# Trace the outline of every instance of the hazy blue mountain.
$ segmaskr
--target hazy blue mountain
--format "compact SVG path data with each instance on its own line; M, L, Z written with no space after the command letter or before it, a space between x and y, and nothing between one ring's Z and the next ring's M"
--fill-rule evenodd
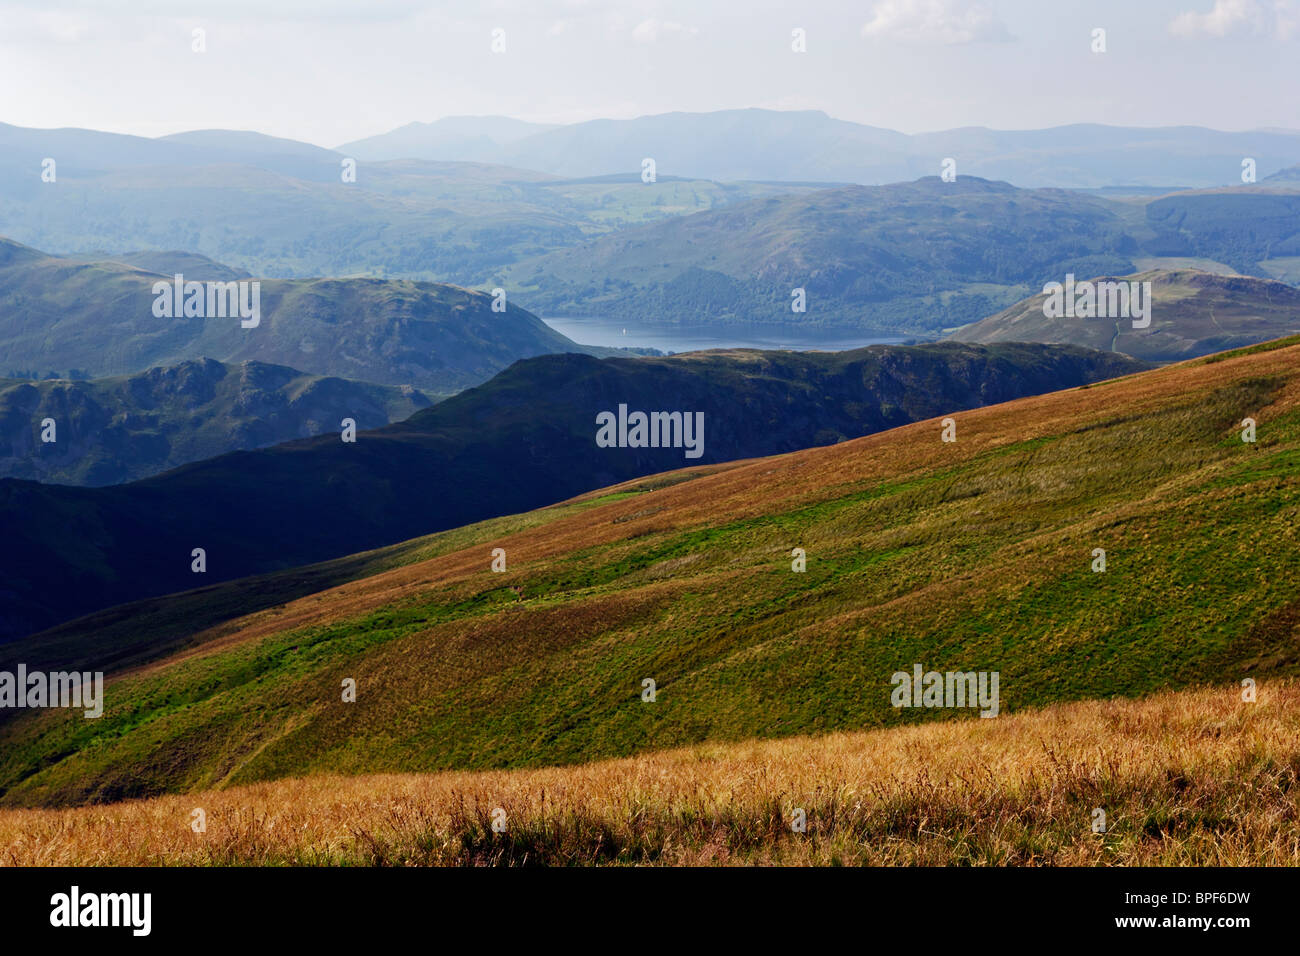
M397 159L444 159L479 162L501 163L506 145L530 135L556 128L550 124L537 124L500 116L461 116L445 118L431 122L413 122L386 133L350 142L337 147L336 151L344 155L374 161Z
M1293 132L1224 133L1191 127L1149 130L1083 125L1033 131L956 130L913 136L842 121L811 111L734 110L597 121L547 129L499 117L464 117L406 127L398 145L434 142L439 158L455 154L454 144L481 139L494 147L463 154L499 162L460 162L419 158L358 162L356 183L342 182L344 153L251 132L202 130L153 139L76 129L38 130L0 125L0 218L13 239L58 253L85 256L105 250L186 250L260 276L367 275L427 279L488 288L501 283L508 269L517 281L520 263L626 229L757 199L814 191L808 183L891 182L933 176L945 156L954 158L959 181L987 176L1021 185L1043 183L1110 190L1112 195L1140 198L1171 184L1190 187L1235 182L1243 154L1256 157L1261 184L1285 185L1281 171L1300 162L1300 134ZM1208 244L1190 240L1158 215L1148 227L1169 237L1152 255L1188 255ZM990 290L989 314L1025 294ZM656 159L658 181L641 182L641 160ZM57 182L41 182L41 161L57 160ZM381 156L384 136L365 141ZM953 325L975 316L960 306ZM1231 260L1246 270L1251 250ZM1120 271L1113 262L1097 264L1097 271ZM667 306L689 305L670 295ZM404 145L392 155L419 151Z
M496 270L521 258L567 246L625 226L789 191L791 187L755 184L726 184L672 177L648 186L635 176L569 182L551 174L484 163L402 160L357 163L355 182L343 182L345 156L326 149L254 133L207 130L154 139L80 130L36 130L0 126L0 219L11 238L55 253L87 256L109 250L187 250L261 276L371 275L426 279L475 286L493 283ZM42 182L42 159L55 159L55 182Z
M358 428L374 428L401 420L433 403L430 396L409 386L386 386L306 374L286 367L248 361L235 365L202 359L132 375L89 381L0 379L0 476L88 486L110 485L153 475L193 461L340 430L343 418L352 418ZM53 443L41 440L45 421L54 422Z
M176 143L199 147L203 150L223 155L262 156L296 156L322 161L331 161L337 164L337 151L290 139L270 136L259 132L217 129L189 131L157 137L157 141L165 143Z
M411 123L390 132L348 143L333 150L247 131L199 130L153 139L80 129L36 130L0 124L0 168L39 184L40 163L46 156L57 159L61 175L76 176L113 169L172 166L249 165L310 181L336 182L345 156L360 160L415 159L503 164L573 178L641 171L642 158L655 158L659 174L695 179L880 184L938 173L941 160L952 157L960 174L1006 180L1025 187L1099 188L1108 186L1207 187L1238 183L1243 157L1255 158L1260 180L1300 162L1300 130L1228 132L1190 126L1147 128L1078 124L1035 130L995 130L973 127L911 135L828 117L824 112L744 109L697 113L669 113L624 120L604 119L553 127L501 117L452 117L429 123Z
M640 173L643 158L655 159L657 174L695 176L694 169L717 170L716 179L880 183L919 176L937 170L937 161L925 163L910 158L906 134L833 119L820 112L747 109L700 113L671 113L628 120L595 120L534 134L511 144L503 151L502 161L512 163L527 155L532 168L568 176L591 176L630 170Z
M224 165L246 165L312 181L338 181L341 156L332 151L301 142L246 131L204 130L153 138L75 128L45 130L0 124L0 171L5 174L7 194L50 184L41 183L42 162L47 158L54 158L59 181L96 176L111 170L144 169L155 167L188 168Z
M1109 186L1204 187L1239 182L1243 157L1255 157L1260 177L1300 160L1292 160L1300 146L1300 131L1261 131L1229 132L1190 126L1148 128L1111 126L1098 124L1075 124L1040 130L1009 131L966 128L912 136L913 148L922 154L956 157L959 173L1003 179L1024 187L1049 186L1092 188Z
M723 180L771 180L879 184L937 174L944 158L954 158L958 174L1004 180L1026 187L1096 188L1109 186L1204 187L1237 182L1243 157L1255 157L1261 178L1300 161L1300 132L1284 130L1225 132L1196 127L1132 128L1083 123L1039 130L995 130L973 127L911 135L831 118L822 112L745 109L700 113L670 113L625 120L603 119L557 127L495 144L489 151L454 154L447 139L432 139L429 151L420 152L410 126L362 141L375 155L487 160L573 177L640 170L643 157L654 157L659 173Z

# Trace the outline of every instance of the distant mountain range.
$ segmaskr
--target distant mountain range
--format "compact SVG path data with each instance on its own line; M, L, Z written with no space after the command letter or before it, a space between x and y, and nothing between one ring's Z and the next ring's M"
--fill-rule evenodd
M218 166L246 166L305 180L338 182L338 153L305 143L252 132L224 130L195 131L153 138L76 128L38 129L0 123L0 169L4 174L6 196L30 195L43 186L53 185L65 178L87 178L118 170L143 170L157 176L164 168L183 169ZM41 181L46 160L54 160L54 184Z
M831 118L822 112L743 109L701 113L676 112L622 120L601 119L547 129L498 117L453 117L429 123L414 123L385 134L343 144L338 152L365 160L408 158L492 162L572 177L640 171L643 158L654 158L659 173L722 180L811 181L876 185L938 174L943 159L954 158L958 174L1009 181L1023 187L1096 188L1110 186L1217 186L1239 181L1242 157L1255 158L1259 177L1300 162L1300 131L1225 132L1196 127L1137 128L1084 124L1016 131L972 127L912 135Z
M1239 183L1242 158L1254 158L1260 179L1300 163L1300 130L1227 132L1192 126L1147 128L1076 124L1036 130L993 130L977 126L914 135L837 119L820 112L741 109L698 113L676 112L623 120L603 119L554 127L501 117L451 117L428 123L415 123L331 149L248 131L202 130L150 138L73 128L33 129L0 123L0 172L4 172L4 196L28 195L41 186L42 161L55 159L60 178L98 177L113 171L245 167L320 184L339 184L341 160L349 157L365 163L412 160L509 166L567 179L642 174L642 159L654 158L658 175L698 180L877 185L937 174L944 158L955 159L957 174L1005 180L1023 187L1099 188L1112 186L1211 187Z
M285 367L250 361L235 365L204 358L128 376L87 381L21 381L0 379L0 478L20 478L63 484L102 486L139 479L185 464L236 450L256 448L341 429L343 419L351 418L358 429L374 428L401 420L433 403L429 395L408 386L385 386L306 374ZM52 442L41 440L46 421L53 423Z
M260 280L260 325L245 329L239 317L159 318L154 312L156 282L174 283L172 270L198 266L195 282L220 274L219 264L172 254L144 254L151 267L167 269L161 275L115 261L90 261L52 256L0 238L0 376L44 378L51 372L71 378L96 378L136 374L147 369L203 358L236 363L254 361L329 376L385 385L407 385L442 396L486 380L516 360L546 353L573 351L611 356L619 351L577 345L510 301L502 312L492 311L493 296L452 286L403 280L368 279Z
M155 256L176 249L260 277L399 277L509 290L517 303L542 314L590 315L663 324L799 325L872 332L932 335L1006 309L1059 273L1124 273L1154 266L1138 260L1197 258L1300 285L1300 132L1221 133L1192 127L1146 130L1087 125L1018 133L971 129L913 136L837 121L819 113L740 110L545 127L499 118L461 118L405 127L392 144L384 137L339 152L253 133L211 130L150 139L82 130L36 130L0 125L0 217L17 241L81 259ZM1259 183L1240 186L1241 157L1255 158ZM788 311L793 288L811 293L806 315ZM1089 193L1022 188L1036 183L1088 187ZM42 158L57 160L57 181L41 182ZM952 157L957 180L940 182L939 160ZM656 159L656 182L641 181L641 159ZM342 182L346 162L356 158L356 182ZM131 263L157 271L162 261L139 257ZM263 360L304 368L288 354ZM378 158L412 153L440 158Z
M1048 317L1044 310L1045 295L1041 292L1003 311L954 332L951 340L978 343L1011 342L1066 343L1085 347L1118 351L1151 362L1177 361L1300 333L1300 289L1277 281L1237 275L1216 275L1194 270L1158 270L1130 276L1077 276L1088 282L1151 282L1150 327L1136 329L1130 317L1106 318Z
M74 488L0 479L0 535L8 544L0 553L0 635L11 638L113 604L346 555L462 524L549 504L603 485L682 466L722 462L836 442L943 413L1106 379L1147 367L1126 357L1075 348L1034 345L977 346L946 343L915 347L877 347L847 352L702 352L664 358L596 358L575 354L547 356L517 363L488 382L347 444L335 434L221 456L135 483L105 488ZM699 456L687 457L685 447L598 447L597 416L630 411L703 413L703 438ZM191 572L194 548L206 550L206 573ZM239 596L244 609L257 601L251 592Z
M496 270L522 257L574 244L621 227L803 187L756 184L724 184L666 174L652 186L641 182L639 167L619 175L572 181L541 172L478 163L411 160L358 164L354 182L343 182L345 155L305 144L250 133L214 130L151 139L85 130L40 130L0 125L0 220L10 238L56 253L84 255L119 250L178 249L200 254L257 275L282 277L370 275L439 280L474 286L490 283ZM53 182L41 181L44 160L54 160Z

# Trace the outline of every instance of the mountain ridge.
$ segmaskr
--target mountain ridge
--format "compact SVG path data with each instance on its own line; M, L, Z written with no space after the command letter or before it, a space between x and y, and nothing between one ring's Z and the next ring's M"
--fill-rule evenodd
M1267 174L1300 161L1300 133L1293 131L1230 132L1186 125L1167 127L1127 127L1085 122L1031 130L1003 130L977 126L911 134L835 118L820 110L769 110L750 108L699 113L680 111L623 119L599 118L507 139L476 142L464 155L428 154L424 158L455 158L502 162L566 176L599 175L638 168L643 157L655 157L659 171L723 180L845 181L870 185L911 179L937 172L944 157L956 157L959 173L1008 180L1025 187L1097 188L1107 186L1154 186L1185 182L1197 186L1225 185L1237 179L1241 156L1255 156ZM395 131L343 144L338 150L366 156L397 158Z

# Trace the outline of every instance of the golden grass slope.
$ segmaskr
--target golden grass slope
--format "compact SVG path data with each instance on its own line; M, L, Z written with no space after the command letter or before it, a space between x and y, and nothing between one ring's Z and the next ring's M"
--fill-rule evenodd
M0 863L11 865L558 865L645 864L1300 865L1300 684L1281 680L1260 685L1257 703L1244 703L1237 686L1168 693L1142 700L1081 702L1001 718L726 745L709 744L578 766L517 771L350 777L316 776L88 808L0 811ZM806 811L806 832L796 833L790 825L796 808ZM1095 809L1105 810L1106 833L1094 832ZM194 832L195 808L205 811L206 832ZM504 810L504 833L493 832L493 813Z

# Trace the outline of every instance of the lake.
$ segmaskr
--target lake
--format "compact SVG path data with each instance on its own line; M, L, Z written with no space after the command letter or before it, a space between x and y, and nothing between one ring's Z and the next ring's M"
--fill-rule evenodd
M736 348L839 351L879 344L897 344L909 340L904 336L854 335L836 332L819 335L812 331L802 335L795 331L760 329L660 326L643 325L635 322L593 317L551 317L542 319L548 326L580 344L597 346L631 348L654 348L666 352L680 352L720 348Z

